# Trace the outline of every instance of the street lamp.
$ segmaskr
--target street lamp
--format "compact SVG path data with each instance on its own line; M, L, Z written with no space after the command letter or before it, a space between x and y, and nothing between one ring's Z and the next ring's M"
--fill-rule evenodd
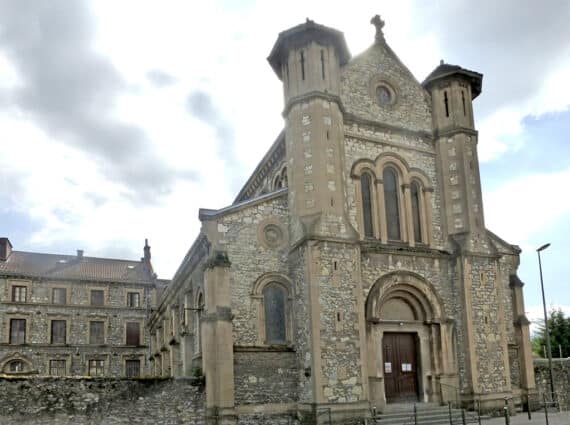
M550 380L550 385L552 401L554 401L554 384L552 362L552 357L550 335L548 323L548 319L546 305L544 288L542 271L541 262L540 252L544 250L550 246L550 243L548 243L543 245L536 250L537 251L539 266L540 277L542 296L544 317L546 341Z

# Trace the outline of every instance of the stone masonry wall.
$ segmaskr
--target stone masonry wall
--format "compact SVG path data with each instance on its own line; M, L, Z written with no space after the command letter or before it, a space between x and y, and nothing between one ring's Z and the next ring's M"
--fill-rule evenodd
M341 97L344 107L348 112L365 119L388 123L394 126L400 126L411 130L432 132L432 120L429 96L409 71L386 45L376 44L350 61L341 71ZM389 84L395 93L395 103L383 107L377 104L375 93L375 83L381 81Z
M230 213L219 219L218 230L220 234L219 246L226 251L232 265L230 270L233 322L233 336L235 345L254 346L259 344L258 314L257 306L252 297L252 292L256 281L265 273L277 273L287 276L287 229L288 221L286 212L287 204L286 198L283 197L241 209L235 212ZM269 225L279 229L280 233L276 235L274 240L267 242L264 230Z
M361 338L359 324L362 319L360 307L357 303L358 285L358 264L360 260L360 252L352 246L325 242L315 249L314 253L319 291L320 319L320 334L322 370L323 376L322 389L324 398L331 403L342 403L362 401L366 397L362 374L361 350L366 350L361 345Z
M0 425L18 424L29 425L118 425L135 423L149 425L204 425L204 390L199 387L191 386L189 380L117 379L33 378L2 378L0 382Z
M570 409L570 359L559 359L553 358L553 365L554 387L557 397L563 408L567 410ZM538 401L542 401L544 394L550 394L550 382L548 364L548 359L534 359L534 366L535 378L538 394Z
M477 369L479 376L479 384L482 391L488 393L506 391L508 386L507 377L511 372L505 370L505 345L503 339L503 324L502 309L503 299L501 299L499 287L501 283L496 281L496 270L492 261L482 257L472 257L470 262L470 269L466 271L471 282L470 287L472 310L469 314L473 326L474 348L476 353Z
M298 375L294 351L252 351L248 352L234 352L235 387L235 405L250 404L283 403L295 403L298 399L298 391L297 387Z

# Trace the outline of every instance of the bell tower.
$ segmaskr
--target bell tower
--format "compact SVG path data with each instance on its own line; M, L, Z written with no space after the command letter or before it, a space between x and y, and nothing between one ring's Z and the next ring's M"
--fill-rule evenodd
M442 62L426 79L422 85L431 93L434 132L442 186L443 204L442 211L445 211L445 229L447 235L469 232L478 233L485 231L477 148L477 132L474 126L472 101L481 93L482 74Z
M350 56L343 34L337 30L320 25L308 19L305 23L281 32L268 58L269 63L283 83L285 109L284 109L289 189L289 203L292 219L290 240L293 245L302 238L314 236L341 239L356 239L356 232L347 219L347 209L342 165L344 160L343 109L340 99L340 67L349 61Z
M365 416L368 411L368 378L366 367L364 309L359 271L360 257L357 232L349 222L344 173L344 110L340 97L340 71L350 57L342 32L308 21L280 34L267 60L283 83L287 171L288 175L289 241L289 274L297 291L294 303L296 354L299 376L299 413L305 423L317 423L318 410L331 409L332 420L336 423L348 414Z

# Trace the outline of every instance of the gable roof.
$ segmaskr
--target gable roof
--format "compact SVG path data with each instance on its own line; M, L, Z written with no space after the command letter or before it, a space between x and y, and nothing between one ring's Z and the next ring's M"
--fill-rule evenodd
M17 251L12 251L5 261L0 261L0 275L29 277L47 279L93 281L140 283L152 284L155 280L155 276L152 270L152 266L148 262L67 255L49 254Z

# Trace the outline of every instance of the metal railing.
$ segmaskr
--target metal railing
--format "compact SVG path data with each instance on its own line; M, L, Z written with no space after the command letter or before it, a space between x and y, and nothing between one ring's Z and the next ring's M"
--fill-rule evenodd
M318 422L318 418L323 415L328 415L328 421L329 425L332 425L332 417L331 408L317 408L316 410L316 414L317 424Z
M458 422L454 421L453 410L454 409L460 410L461 414L461 424L464 425L474 423L481 425L481 402L480 397L473 397L473 403L470 407L465 400L461 400L461 391L459 387L452 385L439 382L440 390L440 397L442 405L443 405L447 402L449 413L449 421L450 425L454 425Z

